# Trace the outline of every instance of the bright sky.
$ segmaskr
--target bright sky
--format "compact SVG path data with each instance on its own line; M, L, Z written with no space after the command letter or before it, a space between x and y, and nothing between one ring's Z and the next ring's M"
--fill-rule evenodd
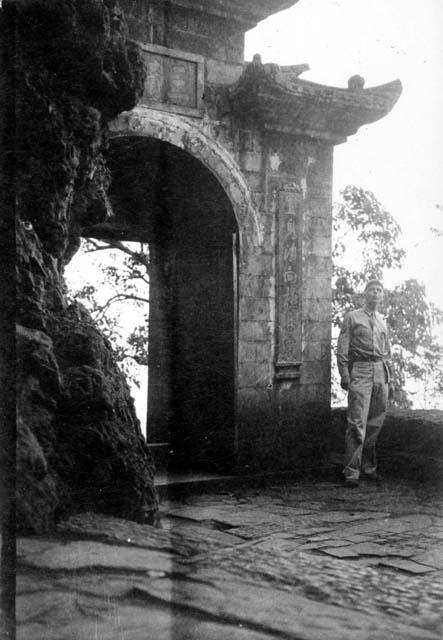
M365 78L367 88L399 78L403 85L403 93L398 103L386 118L362 128L344 144L335 147L334 182L335 198L344 186L350 183L371 190L398 221L403 231L403 244L408 254L407 264L395 280L413 277L425 283L429 298L443 308L443 283L442 270L443 238L438 239L429 230L430 226L443 228L443 211L436 208L437 203L443 204L443 0L300 0L295 6L262 22L246 35L246 59L251 60L254 53L260 53L263 61L281 64L309 63L311 70L302 75L303 79L344 88L350 76L358 73Z

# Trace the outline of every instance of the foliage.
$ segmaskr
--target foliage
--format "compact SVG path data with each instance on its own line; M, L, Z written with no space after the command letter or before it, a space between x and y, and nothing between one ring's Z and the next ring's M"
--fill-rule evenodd
M363 290L365 282L371 278L383 279L391 270L401 268L406 253L399 245L401 229L391 214L386 211L371 192L352 186L347 186L341 194L342 200L334 207L333 224L334 239L333 250L333 324L338 328L345 313L351 309L361 305L362 301L358 292ZM412 406L411 391L406 391L411 382L421 390L421 402L428 404L443 391L443 349L437 342L433 334L435 326L443 323L443 312L427 301L425 287L414 279L408 279L390 290L386 288L383 312L388 321L393 349L393 384L391 401L394 406L406 408ZM334 370L333 398L336 403L344 398L340 389L336 372ZM358 247L358 255L351 256L354 247Z
M344 313L354 308L358 298L357 291L361 291L368 278L383 278L384 270L402 267L406 252L397 245L401 231L399 226L391 214L386 211L371 192L352 186L347 186L341 194L342 201L334 207L333 218L333 229L334 239L332 252L333 266L333 321L335 325L339 324ZM349 246L358 247L360 262L358 270L349 267Z
M415 280L407 280L386 293L386 314L389 325L394 346L393 365L397 383L394 388L394 403L398 406L409 406L410 402L405 387L407 379L419 381L422 389L422 401L425 405L432 401L433 397L441 396L443 389L443 349L434 338L433 331L434 327L443 322L443 312L427 301L425 287Z
M138 365L148 365L149 284L149 252L147 244L116 241L109 240L105 242L88 239L82 241L81 249L74 260L82 260L89 254L105 251L112 260L100 261L100 276L97 280L90 277L85 285L70 292L70 296L85 305L100 329L112 344L117 362L132 384L140 386Z

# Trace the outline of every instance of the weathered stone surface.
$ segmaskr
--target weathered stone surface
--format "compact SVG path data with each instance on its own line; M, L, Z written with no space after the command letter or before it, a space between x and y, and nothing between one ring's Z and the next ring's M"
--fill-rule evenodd
M122 519L91 513L84 513L73 516L57 525L57 532L65 536L75 537L81 534L83 537L87 536L91 539L103 541L109 544L115 543L155 549L180 556L189 557L203 549L210 549L233 545L241 543L242 539L231 534L201 526L183 519L169 519L161 516L161 529L148 525L139 524Z
M136 572L144 572L155 571L170 572L179 570L173 555L156 550L144 549L133 547L110 545L97 542L77 541L61 543L43 539L17 539L17 557L20 564L29 567L60 571L85 569L90 568L120 570Z
M59 457L57 467L59 474L72 491L72 500L76 508L91 509L137 520L149 522L156 507L156 499L153 484L153 470L149 451L143 438L127 383L114 361L110 345L100 334L83 310L74 308L70 308L59 320L54 341L57 356L64 369L64 392L57 411Z
M38 532L47 531L54 523L54 515L60 504L62 495L57 478L54 473L48 473L48 464L38 441L26 423L19 417L17 421L16 455L17 483L16 489L17 495L17 521L22 528Z
M212 520L220 522L233 527L237 526L254 525L263 523L265 521L270 523L289 524L289 521L285 518L275 514L259 513L255 511L244 509L240 511L235 507L227 507L210 508L186 506L178 509L168 510L167 514L177 516L183 518L189 518L197 520Z
M395 569L399 569L412 574L423 574L428 573L435 570L433 568L411 560L400 558L386 558L380 561L380 565L394 568Z
M375 525L364 536L368 545L358 538L364 535L348 533L356 525L349 521L335 522L327 533L318 522L307 528L294 519L288 531L282 518L292 520L295 509L310 516L352 513L354 498L331 483L303 483L260 489L237 489L231 493L187 497L186 503L176 499L162 505L165 512L191 508L210 511L255 513L265 520L274 508L282 520L267 530L264 525L250 525L257 537L230 544L230 533L213 529L214 521L166 517L165 530L92 513L75 515L58 527L65 540L29 538L18 543L18 637L83 638L95 633L113 640L112 625L137 639L141 631L166 640L200 637L199 633L215 634L216 639L242 632L274 637L303 638L310 640L351 637L374 638L438 638L441 634L441 570L409 558L377 555L404 552L414 557L439 548L440 516L431 516L432 524L416 509L437 509L441 501L428 486L426 491L419 486L386 481L382 494L373 488L360 491L358 515ZM399 532L382 532L388 522L413 527ZM386 512L390 517L380 517L380 503L396 506L396 512ZM356 555L339 558L322 551L346 550ZM216 545L212 535L223 534Z
M330 322L324 320L320 321L310 321L306 320L303 324L303 335L306 340L320 341L329 339L331 328ZM325 290L322 294L327 294L327 289L325 281L320 281ZM321 295L320 291L317 295Z
M413 555L413 551L403 549L399 547L368 542L362 542L349 545L348 549L361 555L376 556L399 556L408 557Z
M206 68L207 80L209 83L226 84L231 84L236 81L237 81L241 74L243 69L242 65L227 64L220 61L208 59L206 63Z
M246 628L246 625L229 624L224 621L203 620L201 614L192 611L168 609L162 604L150 603L146 605L139 605L138 598L132 603L123 603L110 601L104 604L101 599L86 595L77 595L66 592L54 594L54 599L49 604L41 593L33 598L33 607L37 612L37 616L32 616L32 620L27 621L25 617L20 621L21 625L19 640L34 640L39 637L48 640L82 640L96 636L102 640L114 640L118 636L132 640L146 640L149 629L154 630L156 640L224 640L228 637L233 640L269 640L269 634ZM78 619L78 610L82 611L83 619Z
M323 553L339 558L358 558L358 553L353 551L348 547L338 546L340 547L323 547L318 549Z
M168 608L164 604L153 601L147 603L140 599L138 589L143 589L147 581L134 576L130 579L121 575L112 574L102 575L96 573L64 578L59 576L51 578L41 575L28 579L19 578L17 605L18 639L23 640L42 638L49 640L81 640L98 637L102 640L114 640L118 634L131 640L144 640L151 638L162 640L224 640L228 637L234 640L264 640L270 637L268 633L257 631L242 623L238 624L208 616L192 609Z
M416 562L428 565L436 569L443 569L443 545L439 544L441 545L436 545L425 552L415 555L411 558Z
M300 383L303 385L307 384L326 383L330 382L330 372L324 367L324 363L321 361L312 361L310 362L305 362L301 370L301 374Z
M382 517L388 517L388 514L384 512L377 512L349 511L331 511L327 510L321 512L316 515L316 521L318 522L331 524L333 523L352 522L356 520L370 520Z
M235 530L223 531L206 527L207 523L196 524L179 518L169 518L161 517L161 528L175 538L192 541L196 547L200 548L206 544L210 548L218 548L240 544L244 541L235 535Z
M369 533L365 535L366 534L349 534L345 532L341 535L343 535L345 540L349 542L355 543L366 542L371 539L371 537Z
M123 519L106 516L89 512L70 517L68 520L62 521L57 525L57 533L67 537L77 537L81 535L92 540L98 540L112 544L124 544L152 549L156 549L166 553L177 554L186 557L193 553L196 546L195 541L189 541L186 537L177 535L173 536L167 532L149 525L144 525L127 521Z
M273 535L282 531L292 531L292 525L288 523L284 525L271 522L267 522L262 524L239 526L232 529L232 532L237 536L249 540L253 540Z
M360 613L321 603L279 589L256 585L229 577L221 571L202 571L197 573L198 579L192 587L184 581L174 585L166 580L158 580L137 591L141 596L156 597L165 602L171 602L213 615L218 615L232 623L240 623L252 625L272 635L280 633L286 636L308 640L314 637L319 640L365 640L369 637L375 640L385 640L387 636L393 639L410 640L437 639L437 634L399 623L391 624L384 618L374 618Z
M17 392L19 421L17 445L18 484L17 511L19 528L41 532L51 527L59 512L73 510L85 498L88 506L136 518L151 517L157 506L152 480L152 462L141 442L141 434L126 384L113 361L111 349L93 328L84 310L74 305L69 310L62 270L78 248L82 225L105 220L111 211L107 194L109 175L104 156L107 147L102 132L110 119L134 105L142 86L144 72L135 45L127 40L125 20L118 3L108 0L85 3L75 0L56 2L37 1L4 8L4 26L12 31L16 49L16 149L19 156L16 166L17 258L18 380Z

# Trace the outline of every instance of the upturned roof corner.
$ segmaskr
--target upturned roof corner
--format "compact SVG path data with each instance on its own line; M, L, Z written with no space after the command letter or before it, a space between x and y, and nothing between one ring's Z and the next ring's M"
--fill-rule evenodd
M386 84L364 89L364 79L356 74L349 79L347 88L332 87L301 79L300 75L310 68L307 64L284 66L273 64L262 64L260 56L255 54L252 62L246 64L241 77L228 91L231 113L243 123L247 122L268 130L330 140L334 144L344 142L349 135L354 135L361 126L377 121L387 115L392 109L401 95L402 87L400 80L395 80Z

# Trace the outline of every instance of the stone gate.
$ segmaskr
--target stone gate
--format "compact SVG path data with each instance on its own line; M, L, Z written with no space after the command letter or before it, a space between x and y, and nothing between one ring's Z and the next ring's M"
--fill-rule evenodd
M331 207L333 148L364 125L385 116L401 94L400 81L365 90L362 77L350 77L347 88L326 87L300 78L308 65L280 66L262 63L259 54L249 64L243 61L244 33L262 19L295 3L245 0L202 3L198 0L159 1L152 3L121 0L131 37L140 47L146 72L144 92L137 107L121 114L109 125L112 219L83 228L83 236L147 241L151 257L149 401L147 431L148 442L169 447L173 469L213 469L292 468L306 458L330 405Z

